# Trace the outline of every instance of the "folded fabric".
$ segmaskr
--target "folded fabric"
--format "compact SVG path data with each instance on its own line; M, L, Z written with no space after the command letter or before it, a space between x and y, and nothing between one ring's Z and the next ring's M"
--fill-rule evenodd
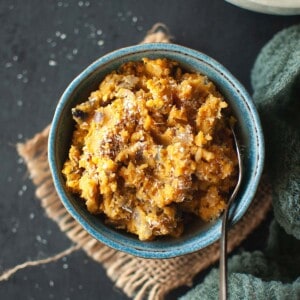
M295 300L300 299L300 279L299 275L300 265L300 241L285 233L285 232L275 220L270 226L270 235L267 248L264 253L260 251L246 252L233 256L228 262L228 271L230 275L228 279L229 287L229 299L280 299ZM202 284L200 284L186 294L181 300L199 299L203 300L218 299L219 283L219 270L213 269L207 276Z
M255 63L251 76L254 93L253 98L259 110L263 125L265 136L267 165L274 189L273 198L274 213L276 219L284 228L289 234L293 234L296 238L300 239L300 129L300 24L282 31L275 36L262 50Z
M228 263L229 279L229 299L300 299L300 154L300 120L299 116L300 110L300 25L289 28L278 33L261 51L254 65L251 76L254 93L253 98L259 110L264 130L266 143L266 170L270 176L273 188L273 203L275 219L272 223L270 229L270 234L267 247L264 251L244 252L229 259ZM213 269L207 276L204 281L180 299L182 300L209 299L217 299L219 288L219 273L218 269Z

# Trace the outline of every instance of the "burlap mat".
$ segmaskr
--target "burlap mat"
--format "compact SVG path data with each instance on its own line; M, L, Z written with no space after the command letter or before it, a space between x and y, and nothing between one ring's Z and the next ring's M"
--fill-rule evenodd
M23 158L28 168L30 175L36 187L36 195L48 216L56 222L60 228L75 244L77 249L82 249L92 258L103 265L112 281L130 297L137 299L162 299L169 291L182 285L192 285L192 280L196 274L208 267L219 259L219 243L217 242L198 252L170 259L145 259L132 256L112 249L104 245L93 238L70 216L62 204L55 190L48 164L47 155L47 146L48 136L50 125L24 144L19 144L17 148L19 153ZM253 201L245 216L228 232L228 252L232 251L236 247L258 226L265 217L271 205L271 195L269 183L263 180ZM170 42L170 37L166 31L159 30L164 26L158 24L152 29L145 38L143 42Z

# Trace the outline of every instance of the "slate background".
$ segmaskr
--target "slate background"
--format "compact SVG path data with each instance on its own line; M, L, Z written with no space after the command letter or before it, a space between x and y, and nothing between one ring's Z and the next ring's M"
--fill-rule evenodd
M22 262L51 256L69 247L71 242L61 233L56 224L46 217L34 195L34 188L28 177L26 169L15 150L15 144L27 140L50 123L57 101L67 85L81 70L100 56L112 50L139 42L155 22L163 22L169 27L177 43L202 51L216 59L224 65L251 91L249 75L256 56L263 45L278 31L290 25L300 22L299 16L288 17L259 14L240 9L221 0L153 1L121 0L107 1L33 1L15 1L1 0L0 6L0 184L0 272ZM102 266L94 262L81 250L54 263L20 271L8 281L0 283L0 299L75 299L128 299L108 278ZM270 213L266 221L237 250L245 249L250 250L263 248L268 234L268 225L273 213ZM173 299L185 293L189 288L183 287L169 294L167 299ZM195 284L203 279L205 272L196 277Z

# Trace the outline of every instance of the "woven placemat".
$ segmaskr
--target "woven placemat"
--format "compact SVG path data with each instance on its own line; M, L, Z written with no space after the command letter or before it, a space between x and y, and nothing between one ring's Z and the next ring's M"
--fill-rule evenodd
M47 144L50 125L27 142L17 146L18 151L26 163L31 178L36 186L36 195L48 216L56 222L60 228L75 244L73 249L82 249L92 258L103 265L112 281L130 297L137 299L162 299L171 290L183 285L192 285L192 280L196 274L208 267L219 259L219 243L217 242L198 252L170 259L144 259L120 252L103 245L92 237L71 217L62 204L56 192L52 179L47 158ZM255 198L244 217L228 232L228 252L232 251L236 247L259 225L265 217L271 205L271 189L267 181L263 179L260 185ZM157 23L142 42L170 42L170 37L163 25ZM56 259L62 256L57 254ZM36 265L34 262L27 265ZM50 261L45 258L44 262Z

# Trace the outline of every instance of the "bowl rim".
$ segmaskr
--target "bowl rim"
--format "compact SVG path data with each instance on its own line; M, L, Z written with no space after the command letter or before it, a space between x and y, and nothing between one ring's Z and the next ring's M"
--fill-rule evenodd
M48 140L48 160L55 188L59 197L66 209L77 222L93 237L104 244L112 248L134 255L147 258L169 258L194 252L207 246L218 240L221 232L221 221L219 217L214 225L205 232L206 238L204 240L205 246L199 246L198 238L191 239L184 248L182 245L174 246L167 251L163 249L148 250L133 246L130 247L127 243L108 237L107 234L101 233L89 223L85 222L80 214L70 202L59 177L58 171L56 167L56 157L55 144L57 136L56 131L63 109L68 101L70 96L76 90L77 86L100 67L110 63L111 61L119 59L127 55L133 55L136 53L154 51L170 51L170 53L177 53L192 57L205 63L214 68L216 72L223 76L238 92L240 98L244 98L248 108L251 113L252 122L255 126L255 137L257 142L256 146L257 158L255 168L255 174L251 178L249 188L247 186L248 196L252 199L240 207L239 211L234 213L232 224L236 223L244 214L253 200L255 194L262 174L264 163L264 140L261 123L255 106L249 94L240 82L221 64L207 55L199 51L175 44L165 43L150 43L126 47L113 51L99 58L92 63L71 81L60 98L57 105L51 125Z

